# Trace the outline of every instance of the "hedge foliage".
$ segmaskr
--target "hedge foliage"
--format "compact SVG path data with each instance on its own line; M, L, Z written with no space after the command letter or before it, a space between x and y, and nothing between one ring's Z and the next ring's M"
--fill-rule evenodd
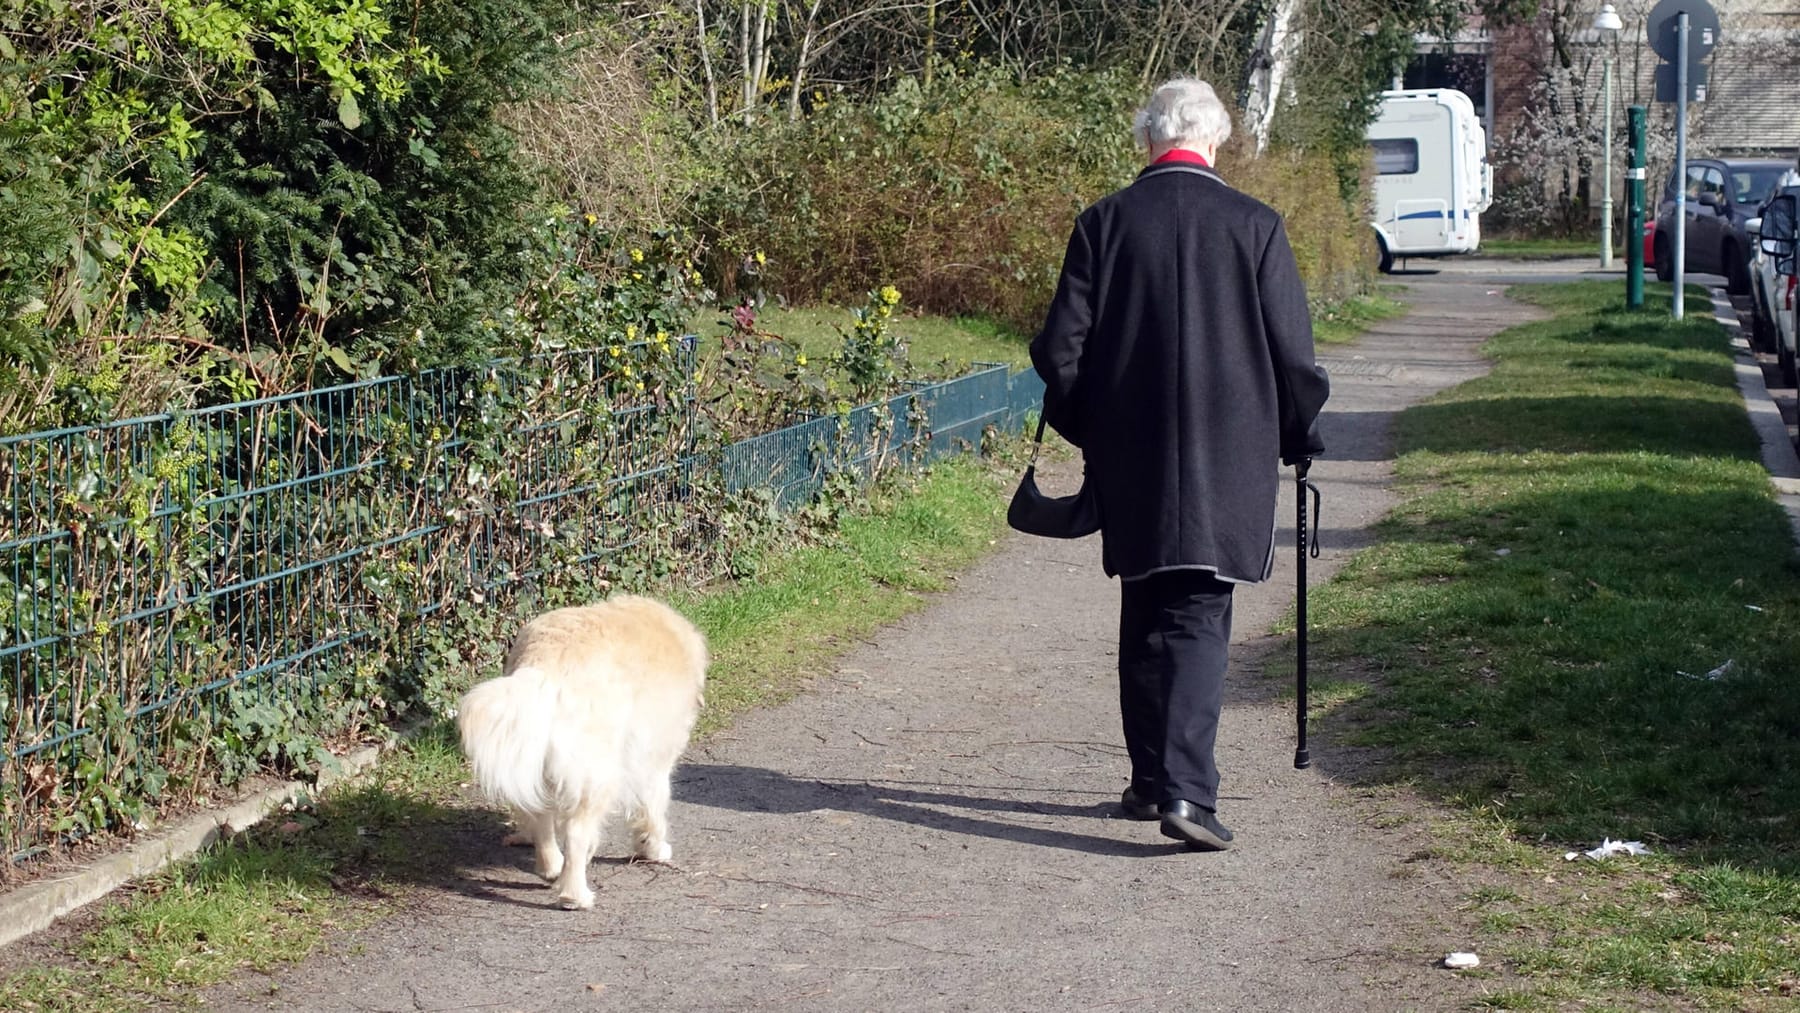
M112 412L290 389L322 377L481 359L492 352L491 324L526 284L540 192L494 112L550 80L574 7L546 2L330 0L130 0L124 2L3 0L0 19L0 213L16 225L0 243L0 355L29 369L0 383L0 415L9 429L101 418ZM176 389L133 390L148 377L171 377Z
M1128 134L1132 112L1145 96L1129 73L1067 71L1021 84L991 67L938 75L929 85L910 78L866 103L834 102L819 94L814 114L794 124L780 123L730 137L717 179L700 189L692 205L723 277L744 256L766 247L773 256L762 285L800 302L838 301L888 279L901 286L914 306L944 315L990 315L1027 334L1042 320L1075 214L1093 201L1130 181L1143 163ZM1278 146L1258 158L1241 138L1222 155L1221 173L1233 184L1285 214L1310 292L1324 302L1343 299L1365 287L1374 256L1358 200L1341 196L1339 162L1330 151Z

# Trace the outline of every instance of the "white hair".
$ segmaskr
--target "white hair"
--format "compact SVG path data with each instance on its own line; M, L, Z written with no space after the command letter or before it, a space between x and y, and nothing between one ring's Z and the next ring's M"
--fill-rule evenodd
M1146 149L1173 147L1203 147L1222 144L1229 138L1231 131L1230 115L1210 84L1195 78L1179 76L1157 87L1145 105L1134 117L1133 134L1139 145Z

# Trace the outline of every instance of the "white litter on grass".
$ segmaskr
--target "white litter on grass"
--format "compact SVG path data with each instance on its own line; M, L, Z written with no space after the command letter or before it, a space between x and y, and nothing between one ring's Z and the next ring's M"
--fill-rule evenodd
M1451 952L1445 957L1443 963L1446 968L1457 970L1474 968L1480 965L1479 957L1474 952Z
M1564 854L1565 861L1574 861L1583 856L1596 860L1600 860L1615 854L1625 854L1635 856L1650 855L1650 850L1639 841L1619 841L1604 837L1602 844L1595 848L1582 852L1571 851Z
M1494 551L1494 555L1501 557L1505 557L1510 555L1512 551L1510 548L1501 548Z
M1755 612L1761 612L1765 611L1763 607L1755 605L1745 605L1745 609Z
M1721 665L1701 675L1697 675L1681 670L1677 670L1676 674L1691 679L1700 679L1710 681L1716 681L1735 672L1737 667L1734 659L1729 659Z

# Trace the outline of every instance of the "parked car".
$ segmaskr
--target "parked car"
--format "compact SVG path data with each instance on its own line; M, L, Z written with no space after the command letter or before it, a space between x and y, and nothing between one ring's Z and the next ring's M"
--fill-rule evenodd
M1792 165L1791 160L1702 158L1688 160L1685 183L1685 271L1725 275L1729 294L1748 293L1751 243L1744 225ZM1678 182L1672 172L1655 215L1653 262L1658 280L1673 280L1674 209Z
M1751 279L1752 311L1751 345L1766 351L1772 346L1778 357L1783 383L1800 386L1800 332L1800 314L1796 310L1797 279L1795 240L1800 211L1800 184L1782 187L1759 206L1757 215L1747 221L1747 232L1756 238L1753 255L1747 265Z
M1775 196L1800 192L1800 174L1791 174L1783 178L1785 183L1760 205L1754 215L1746 221L1746 232L1751 242L1748 266L1750 293L1751 323L1749 341L1753 349L1764 352L1779 352L1774 336L1780 301L1785 295L1776 283L1775 257L1763 249L1760 244L1762 215Z

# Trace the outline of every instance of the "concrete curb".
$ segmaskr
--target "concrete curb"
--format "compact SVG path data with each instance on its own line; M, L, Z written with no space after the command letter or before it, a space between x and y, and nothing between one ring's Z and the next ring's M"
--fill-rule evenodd
M371 767L381 755L382 747L370 746L340 758L337 771L321 771L315 786L297 780L265 790L226 809L205 812L158 830L119 853L110 855L67 875L33 882L0 896L0 948L50 926L57 919L103 897L132 880L154 874L224 838L253 826L299 793L317 791L352 778Z
M1730 333L1736 354L1735 373L1749 418L1760 439L1762 460L1771 477L1777 500L1786 513L1796 541L1800 544L1800 460L1778 409L1767 391L1761 367L1749 345L1736 313L1723 289L1714 287L1709 290L1713 301L1714 319Z

